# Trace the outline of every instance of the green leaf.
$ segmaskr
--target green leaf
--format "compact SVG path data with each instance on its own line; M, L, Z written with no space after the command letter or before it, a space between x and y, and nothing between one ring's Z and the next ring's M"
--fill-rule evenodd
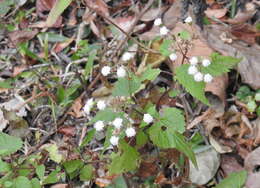
M62 159L62 155L60 154L59 153L58 148L56 144L50 144L46 146L45 149L46 150L49 152L50 158L52 160L56 162L56 163L60 163Z
M68 174L72 173L77 170L81 168L84 164L83 161L82 161L78 159L74 160L72 160L64 162L63 165L65 169Z
M181 110L180 110L176 108L172 108L168 107L163 109L163 113L160 118L158 123L162 125L162 126L166 126L167 128L172 129L181 133L183 133L185 130L185 122L184 117Z
M161 148L167 149L168 148L175 148L184 153L193 163L196 167L196 160L195 155L191 148L191 147L187 141L185 141L185 137L181 135L178 131L183 132L184 132L184 118L180 111L174 108L170 110L172 108L167 108L164 112L161 119L153 124L148 130L148 135L149 133L150 138L154 144ZM169 117L171 115L173 118Z
M40 181L36 178L34 178L31 180L32 188L41 188L41 186Z
M119 116L119 113L114 112L112 109L113 108L106 108L106 109L98 111L94 118L87 124L92 124L99 120L106 121L104 122L109 122L113 120L118 116Z
M181 85L194 97L198 99L202 102L208 105L209 105L208 99L205 97L205 93L204 91L205 87L205 83L203 82L198 82L194 81L194 80L193 76L189 75L188 72L189 65L187 64L186 64L179 66L176 70L176 78Z
M80 180L83 181L88 181L92 179L93 175L93 166L91 165L86 165L81 169L80 174Z
M254 112L256 110L257 106L256 102L254 100L250 100L247 104L246 107L247 105L247 110L250 112Z
M80 148L81 148L87 145L94 137L96 131L94 130L96 129L93 129L89 131L83 140L80 146Z
M0 173L5 173L11 170L11 165L10 164L3 161L2 160L0 157Z
M88 58L87 62L85 66L85 70L84 75L86 79L91 73L93 68L93 64L97 53L95 50L92 54L91 52Z
M117 178L116 179L113 184L112 184L106 187L109 188L127 188L128 187L123 177L121 176L120 176Z
M239 100L245 102L247 102L249 97L252 96L253 96L254 92L250 90L251 89L247 86L241 86L237 92L236 91L236 96L238 99Z
M41 178L41 181L44 177L45 171L45 166L44 165L40 165L36 167L36 173L40 180Z
M186 40L190 40L191 38L191 37L190 33L186 30L182 30L182 31L178 33L179 37L182 39Z
M151 81L155 79L156 79L156 78L160 73L160 69L153 69L150 67L149 67L144 71L146 72L143 72L141 76L140 81L144 81L147 80Z
M247 173L244 169L243 171L231 173L228 177L223 180L216 186L214 187L217 188L242 188L245 183L247 177Z
M29 179L28 178L23 176L21 176L17 177L14 181L14 183L13 188L33 188L31 183Z
M49 27L53 25L61 14L62 14L65 9L69 6L72 1L73 0L57 0L54 5L50 12L46 21L47 28L48 27Z
M168 39L164 39L162 44L160 46L159 50L162 55L168 57L172 52L170 50L170 46L173 42L173 40Z
M141 85L141 83L136 76L130 76L130 78L119 78L117 82L115 84L114 88L112 92L113 96L124 96L128 97L135 93L140 87Z
M6 88L9 89L14 87L11 86L12 82L11 80L10 80L6 80L4 81L0 81L0 88Z
M121 151L115 154L113 153L111 154L112 158L112 162L109 166L109 172L111 175L115 174L119 174L130 171L135 170L138 164L139 156L139 154L136 149L130 146L125 142L121 142L119 148Z
M21 148L22 148L23 144L22 140L19 138L13 136L9 136L9 135L2 132L0 132L0 156L3 156L8 155L14 153Z
M48 35L48 42L66 42L64 41L68 40L68 38L60 34L57 34L49 32L43 32L45 33L41 33L37 35L40 39L45 40L47 35Z
M138 131L137 135L136 136L136 147L139 148L145 145L148 141L148 136L142 131Z
M236 58L229 56L223 56L217 53L212 53L211 58L211 64L207 67L201 67L201 72L204 73L208 73L212 75L213 76L219 76L230 71L231 69L241 61L241 59Z
M59 178L58 174L60 170L60 168L57 168L57 169L53 171L48 175L46 179L44 179L43 184L50 184L57 183L59 181L60 177Z

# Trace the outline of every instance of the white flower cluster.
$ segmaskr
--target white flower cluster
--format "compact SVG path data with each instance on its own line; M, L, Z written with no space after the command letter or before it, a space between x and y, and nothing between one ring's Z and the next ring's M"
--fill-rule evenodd
M193 75L195 81L198 82L204 81L204 82L208 83L212 81L213 79L212 75L208 74L208 73L204 75L204 74L201 73L197 67L199 62L199 59L197 57L193 57L189 59L190 65L190 67L188 69L188 73L189 75ZM201 65L202 63L202 66L206 67L210 65L211 64L210 60L206 59L203 59Z
M122 78L126 76L126 71L124 67L122 66L118 68L117 69L116 73L118 78ZM111 72L111 67L109 66L104 66L101 70L101 74L104 76L108 76Z
M118 117L111 122L111 124L116 128L114 129L120 130L122 128L123 124L123 119ZM134 127L127 127L125 130L126 137L130 138L135 136L136 135L136 131ZM116 146L118 145L119 140L119 136L117 135L112 135L110 139L110 141L111 145ZM148 124L152 123L154 119L153 118L150 114L146 113L143 117L143 121ZM97 122L102 130L104 126L102 123L99 123ZM129 122L133 123L132 121ZM96 129L96 126L95 127Z
M87 115L89 115L95 103L93 98L91 98L87 100L83 108L83 112ZM98 110L104 110L106 108L107 104L104 102L106 101L100 100L96 103Z
M161 18L158 18L154 20L154 25L156 26L160 26L160 35L167 35L169 31L167 27L163 25Z
M190 24L188 23L192 23L192 17L188 16L184 21L184 22Z

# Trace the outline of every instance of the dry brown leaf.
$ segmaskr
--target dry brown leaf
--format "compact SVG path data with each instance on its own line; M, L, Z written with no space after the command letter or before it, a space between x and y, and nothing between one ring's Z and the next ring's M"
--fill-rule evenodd
M218 9L214 9L208 8L205 12L206 16L210 17L208 18L214 17L219 19L220 18L224 17L226 14L228 10L227 8Z
M58 133L65 135L70 137L75 136L76 132L75 133L76 129L77 128L73 127L69 126L71 127L61 127L58 129Z
M260 118L258 118L253 122L251 123L254 124L254 129L253 133L255 133L255 139L254 144L257 145L260 143Z
M243 42L239 41L234 41L230 44L228 44L224 42L220 39L221 34L224 33L230 33L229 28L223 27L225 26L217 25L213 25L205 26L203 31L200 30L199 33L202 34L201 37L205 38L210 47L223 54L223 55L227 55L239 58L241 58L241 62L238 65L238 72L240 73L243 82L249 84L252 88L256 89L260 89L260 65L259 67L260 52L259 54L260 49L259 45L254 44L256 45L249 46Z
M260 182L260 172L258 172L254 171L260 166L260 157L259 159L260 153L260 147L258 147L250 153L248 155L245 159L244 164L245 168L248 172L249 173L248 178L246 184L247 187L250 188L259 188Z
M254 16L256 12L256 10L251 10L247 11L243 11L245 12L239 11L234 18L227 19L226 22L232 24L239 24L244 23L246 22Z
M194 127L198 124L207 119L208 119L208 118L211 114L215 112L213 109L210 108L201 115L195 118L192 122L188 124L187 129L190 129Z
M13 68L13 72L12 76L14 77L18 75L24 71L27 67L28 69L28 66L26 65L18 65L20 66L16 66Z
M10 39L12 43L12 44L17 45L19 43L27 41L33 38L34 38L34 37L38 32L38 30L29 31L25 30L15 30L17 31L13 31L8 34L8 36Z
M69 112L67 113L77 118L79 118L83 116L81 109L83 105L82 102L82 95L76 99L73 103L71 109L73 111Z
M69 187L68 184L55 184L57 185L52 185L51 188L68 188Z
M126 32L130 32L129 31L134 23L136 18L135 16L126 16L124 17L117 17L113 19L114 23L124 31Z
M153 176L157 174L157 171L156 158L149 158L147 159L142 161L141 163L138 171L137 174L140 177L145 178Z
M221 168L224 173L224 175L225 177L229 175L229 174L234 172L238 172L244 169L238 162L235 157L232 156L227 154L223 154L222 156L221 154Z
M144 14L140 19L142 21L147 22L153 20L157 18L164 12L167 7L162 7L160 8L151 8L146 12Z
M52 50L56 53L62 52L61 51L65 48L67 47L76 39L73 37L64 42L60 42L55 44Z
M105 15L107 18L110 14L109 13L109 10L107 4L102 0L85 0L86 4L91 8L97 12L102 15Z
M176 23L180 21L181 9L182 6L181 1L175 1L172 5L165 13L162 20L163 20L164 25L169 29L170 29L170 30L174 28Z

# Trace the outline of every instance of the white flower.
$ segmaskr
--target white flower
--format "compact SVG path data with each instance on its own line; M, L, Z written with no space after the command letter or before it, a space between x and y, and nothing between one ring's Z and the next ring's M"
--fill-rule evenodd
M132 57L133 59L133 54L129 52L125 52L122 56L122 60L125 61L129 61Z
M199 82L203 80L203 74L201 72L197 72L194 76L194 80L197 82Z
M198 71L197 67L195 65L191 65L188 69L188 74L193 75L195 75Z
M177 55L175 53L171 53L173 54L170 54L169 58L171 59L169 60L175 61L177 59Z
M149 123L153 122L153 117L149 114L144 114L143 119L143 121L149 124Z
M205 74L204 77L204 82L208 83L212 81L213 79L212 75L208 74Z
M206 67L210 65L211 63L211 61L207 59L203 59L202 64L205 68Z
M154 20L154 25L156 26L160 26L162 23L162 19L160 18L158 18Z
M192 17L188 16L184 21L186 23L191 23L192 21Z
M91 110L92 106L93 108L94 102L93 98L91 98L87 100L85 106L84 104L83 110L85 114L89 114Z
M123 119L121 118L115 118L113 122L111 123L113 124L115 128L120 129L122 125L123 121Z
M117 146L118 145L119 137L115 136L111 136L110 141L110 142L113 146Z
M195 57L193 57L190 59L189 60L190 64L193 65L197 65L198 63L198 58L194 56Z
M126 76L126 71L123 67L119 67L117 70L117 76L118 78L122 78Z
M98 121L94 124L94 128L98 131L102 131L104 127L105 126L103 121L100 120Z
M134 128L132 127L128 128L127 128L125 132L127 137L132 137L136 135L136 132Z
M111 67L107 66L104 66L101 71L102 75L105 76L109 75L111 70Z
M162 26L160 29L160 34L163 35L167 35L169 31L166 26Z
M105 101L101 100L97 102L97 108L100 110L104 110L106 108L106 104Z

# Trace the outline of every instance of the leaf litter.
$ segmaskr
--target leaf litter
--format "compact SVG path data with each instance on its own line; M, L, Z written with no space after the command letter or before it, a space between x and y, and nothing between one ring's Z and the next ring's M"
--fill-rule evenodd
M0 63L1 79L13 87L8 87L1 82L0 122L1 138L14 140L12 151L7 148L0 149L0 164L8 169L7 162L14 158L21 158L21 165L27 167L27 157L36 154L33 165L38 170L26 172L35 175L15 177L14 183L21 181L35 183L39 178L42 185L55 184L51 187L74 187L80 183L74 178L78 177L82 186L120 186L120 182L129 187L137 187L141 184L157 184L163 187L170 184L175 186L194 185L198 186L223 185L231 185L229 178L236 177L247 178L245 185L249 188L258 187L258 154L260 135L258 111L250 111L247 102L236 99L236 93L241 85L246 84L255 91L260 88L260 72L258 64L259 44L259 5L255 1L244 3L244 8L239 4L220 3L216 1L207 1L208 9L196 12L198 7L194 1L189 10L179 1L163 1L158 4L154 3L146 9L146 3L131 1L120 2L116 1L90 0L59 5L62 1L37 0L22 2L16 10L15 4L7 4L8 9L3 20L7 25L0 28L8 38L0 38ZM95 135L95 131L90 124L94 114L99 113L96 104L91 105L92 110L87 116L84 110L85 101L93 97L103 100L114 109L124 109L133 119L111 110L100 113L109 123L115 115L120 115L125 123L132 122L133 129L137 130L142 121L140 117L140 109L135 109L125 96L131 96L155 117L168 119L161 112L165 109L174 108L184 111L186 124L185 135L188 139L197 159L198 168L186 157L187 151L179 148L182 152L173 149L159 149L152 145L145 132L138 133L136 138L123 139L118 150L113 150L107 138L114 134L112 130ZM171 77L178 67L188 63L188 57L199 56L203 58L210 57L215 50L223 55L241 58L236 70L214 78L212 82L205 84L205 97L202 101L209 101L209 107L194 99ZM140 80L131 85L130 95L126 91L127 84L118 86L116 80L115 71L112 65L128 67L127 71L137 73L132 79ZM159 38L161 26L152 25L156 18L160 18L174 38ZM178 140L168 140L168 145L173 145L178 141L184 144L178 133L170 132L171 126L154 124L162 129L163 135L174 134ZM107 77L100 74L98 69L106 65L112 67ZM65 164L72 161L78 163L79 169L68 171ZM66 37L65 41L52 41L49 32ZM202 30L198 17L198 12L204 16L204 25ZM39 174L39 165L44 165L47 170L43 172L43 180ZM125 61L122 55L127 52L132 54L132 59ZM183 22L189 14L194 22L190 25ZM173 60L168 56L173 53L179 58ZM122 83L132 83L128 77ZM153 134L151 138L154 143L158 142ZM19 139L10 136L20 137L24 142L24 147ZM145 129L152 130L150 125L144 125ZM173 129L178 128L172 119ZM152 104L156 104L154 109L148 107ZM135 164L139 166L133 174ZM130 110L123 103L131 105ZM11 158L5 154L12 152ZM236 11L229 9L233 5ZM259 101L255 100L255 104L259 106ZM128 167L123 161L129 161ZM119 98L112 95L123 95ZM89 54L95 54L93 59ZM195 33L194 37L188 33ZM25 13L30 10L32 14ZM246 100L254 100L250 97Z

